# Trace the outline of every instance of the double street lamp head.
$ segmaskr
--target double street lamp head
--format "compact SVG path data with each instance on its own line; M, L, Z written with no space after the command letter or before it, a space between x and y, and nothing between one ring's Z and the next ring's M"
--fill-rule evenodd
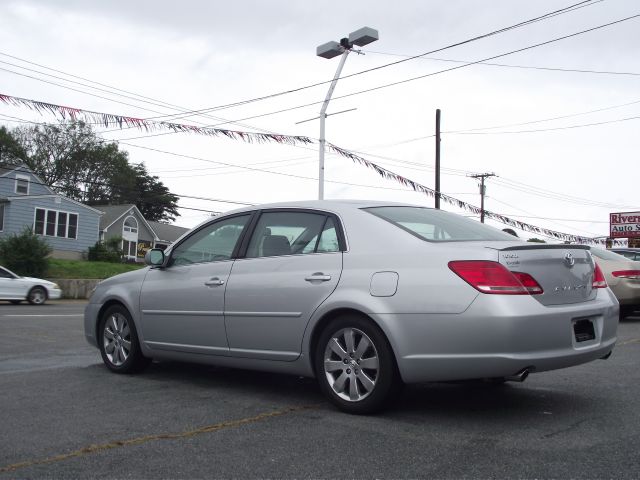
M371 43L379 39L378 31L369 27L364 27L349 34L349 37L341 39L340 42L331 41L317 47L316 55L321 57L330 59L340 55L346 50L352 49L354 45L362 47Z

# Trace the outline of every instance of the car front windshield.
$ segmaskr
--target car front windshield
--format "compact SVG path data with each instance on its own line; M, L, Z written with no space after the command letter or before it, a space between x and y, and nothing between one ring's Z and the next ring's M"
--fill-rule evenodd
M373 207L362 209L381 218L418 237L431 242L462 241L517 241L516 237L494 228L458 215L440 210L428 208L407 206L386 206L382 207Z

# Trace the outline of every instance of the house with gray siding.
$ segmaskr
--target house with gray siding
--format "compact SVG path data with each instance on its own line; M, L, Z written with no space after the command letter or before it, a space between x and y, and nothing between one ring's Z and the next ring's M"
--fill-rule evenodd
M135 204L124 204L122 205L95 205L94 207L103 213L100 223L100 241L105 242L112 238L121 237L121 248L127 261L133 261L142 262L147 251L152 248L166 248L190 229L157 222L147 221Z
M163 250L173 243L191 229L163 223L160 222L148 221L149 224L155 232L158 239L155 241L154 248L161 248Z
M49 187L25 165L18 166L0 167L0 238L13 234L20 234L27 227L33 228L34 233L42 237L52 248L52 256L56 258L80 259L98 240L101 211L56 193Z

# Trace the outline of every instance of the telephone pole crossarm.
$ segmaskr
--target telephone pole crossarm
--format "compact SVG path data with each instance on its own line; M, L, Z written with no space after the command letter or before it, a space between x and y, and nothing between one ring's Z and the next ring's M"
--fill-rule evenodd
M494 173L485 173L481 174L469 175L470 178L480 179L480 184L481 206L481 214L480 219L481 223L484 223L484 214L485 210L484 207L484 201L486 190L485 183L485 179L491 177L498 176Z

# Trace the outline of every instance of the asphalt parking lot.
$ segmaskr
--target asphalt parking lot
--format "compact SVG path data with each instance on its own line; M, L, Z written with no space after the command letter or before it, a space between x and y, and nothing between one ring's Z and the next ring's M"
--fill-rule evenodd
M83 302L53 302L41 307L0 305L0 478L302 478L424 477L442 478L640 478L640 316L621 322L617 347L610 359L568 369L531 375L526 382L497 387L473 384L429 384L406 387L396 405L385 413L368 417L352 416L338 412L325 401L312 379L173 363L156 363L138 376L114 375L103 366L98 352L85 342L82 327Z

